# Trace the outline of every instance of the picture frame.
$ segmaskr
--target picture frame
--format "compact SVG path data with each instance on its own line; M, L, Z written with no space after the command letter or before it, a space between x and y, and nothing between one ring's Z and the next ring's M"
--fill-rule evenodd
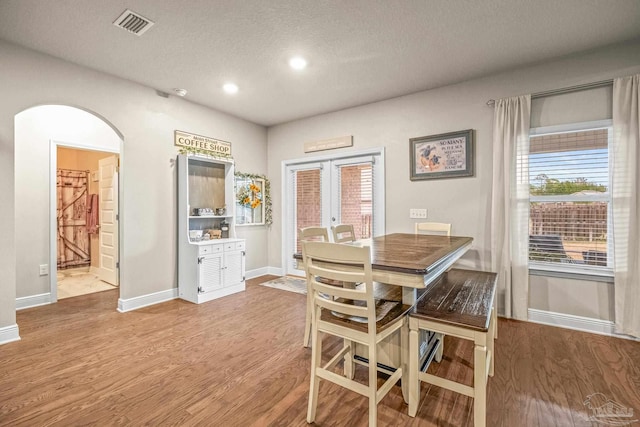
M466 130L414 138L410 138L410 180L412 181L473 176L475 159L474 146L474 132L472 128Z

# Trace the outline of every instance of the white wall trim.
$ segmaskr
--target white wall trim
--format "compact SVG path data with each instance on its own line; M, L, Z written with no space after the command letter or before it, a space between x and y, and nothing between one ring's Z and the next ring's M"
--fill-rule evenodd
M178 298L178 288L174 288L132 298L126 299L119 298L117 311L121 312L126 312L172 300Z
M269 274L268 272L269 268L270 267L261 267L263 268L259 268L251 270L246 271L245 275L246 279L251 279Z
M0 328L0 345L20 340L18 324L13 325Z
M284 272L283 268L279 267L267 267L268 271L267 275L268 274L270 275L283 276L284 274Z
M615 337L635 340L635 338L615 333L614 323L610 321L573 315L562 313L553 312L528 308L528 319L530 322L559 327Z
M251 279L262 276L267 275L283 276L283 269L279 267L274 267L266 266L268 267L263 267L247 271L245 272L246 279Z
M54 301L51 300L51 293L45 293L23 297L16 298L16 310L19 310L50 304Z

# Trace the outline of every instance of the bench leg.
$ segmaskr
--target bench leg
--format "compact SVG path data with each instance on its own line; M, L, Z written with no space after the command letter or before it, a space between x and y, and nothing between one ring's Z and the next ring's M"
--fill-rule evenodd
M487 361L487 348L484 346L476 344L474 354L474 427L486 427L486 385L487 379L486 375Z
M408 416L415 417L417 412L420 395L420 381L418 376L419 370L418 363L419 365L419 357L418 344L419 330L409 330L409 356L408 379L408 393L409 397Z

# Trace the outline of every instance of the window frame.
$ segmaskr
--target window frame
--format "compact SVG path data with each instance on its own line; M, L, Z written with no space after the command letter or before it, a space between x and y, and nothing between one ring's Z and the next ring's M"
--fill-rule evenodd
M614 275L613 270L614 261L612 215L612 199L610 190L612 182L612 160L611 149L613 130L613 123L611 119L572 123L559 125L530 128L529 138L548 135L604 129L608 129L608 182L607 191L601 194L573 196L569 195L551 195L545 196L529 194L529 203L560 202L608 202L607 217L607 267L581 264L558 263L528 260L529 271L534 275L581 279L597 281L611 282Z

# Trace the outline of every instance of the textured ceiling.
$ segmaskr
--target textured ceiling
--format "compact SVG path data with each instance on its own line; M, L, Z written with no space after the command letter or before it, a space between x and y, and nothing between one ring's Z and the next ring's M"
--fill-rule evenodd
M414 0L313 0L181 0L0 0L0 38L169 93L174 88L188 89L187 99L263 125L271 125L454 83L519 66L640 37L640 0ZM141 38L114 26L113 22L127 7L156 23ZM310 63L305 71L293 72L286 62L295 54L305 56ZM234 81L241 89L235 96L226 95L220 88L227 81Z

